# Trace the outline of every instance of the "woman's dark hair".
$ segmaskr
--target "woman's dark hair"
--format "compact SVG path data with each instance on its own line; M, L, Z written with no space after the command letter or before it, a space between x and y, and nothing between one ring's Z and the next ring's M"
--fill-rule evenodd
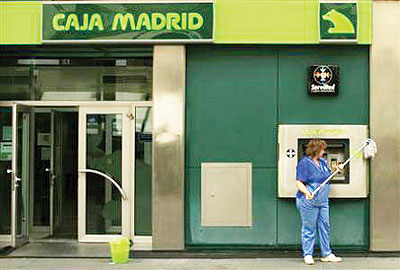
M326 142L324 140L316 139L311 139L307 145L306 151L306 155L313 157L316 157L320 151L324 150L327 146Z

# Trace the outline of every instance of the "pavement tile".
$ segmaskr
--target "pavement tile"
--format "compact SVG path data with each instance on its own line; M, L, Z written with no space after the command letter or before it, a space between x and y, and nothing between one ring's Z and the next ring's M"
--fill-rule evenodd
M81 270L123 270L127 269L142 270L268 270L272 269L283 270L367 270L396 269L400 270L400 259L395 257L389 258L377 258L344 258L343 263L323 263L317 260L315 265L309 266L305 265L301 258L281 258L277 259L269 258L241 259L131 259L129 263L116 265L111 264L109 259L80 259L34 258L0 258L0 270L51 270L55 269L60 270L68 270L72 269Z

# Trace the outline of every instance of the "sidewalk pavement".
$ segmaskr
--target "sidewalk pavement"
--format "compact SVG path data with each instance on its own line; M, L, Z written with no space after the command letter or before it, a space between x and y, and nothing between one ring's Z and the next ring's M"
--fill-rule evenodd
M299 270L304 269L308 270L333 269L350 270L354 269L365 270L400 269L400 257L358 257L356 258L344 258L344 261L340 263L323 263L316 260L316 265L308 266L303 263L301 258L265 258L243 259L131 259L128 264L118 265L112 265L108 259L79 259L53 258L49 259L45 258L0 258L0 270L12 270L16 269L39 270L65 270L69 269L90 270L122 269L149 270L227 270L231 269L238 270L266 270L270 269L287 270Z

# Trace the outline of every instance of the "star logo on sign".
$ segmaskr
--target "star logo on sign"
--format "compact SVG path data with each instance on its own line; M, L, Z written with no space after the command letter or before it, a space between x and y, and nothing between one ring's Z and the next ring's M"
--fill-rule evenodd
M288 149L286 152L287 157L290 158L294 158L296 154L295 150L293 149Z

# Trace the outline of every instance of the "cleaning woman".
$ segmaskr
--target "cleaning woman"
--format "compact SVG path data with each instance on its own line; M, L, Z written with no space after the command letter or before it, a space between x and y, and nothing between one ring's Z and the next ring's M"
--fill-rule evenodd
M326 147L326 142L322 140L314 139L307 144L306 154L299 162L296 169L296 185L298 189L296 197L296 206L300 213L302 222L301 229L301 238L304 261L307 264L314 264L313 253L314 253L315 237L318 232L321 254L321 261L326 262L339 262L343 260L333 254L330 245L330 233L329 210L329 199L330 185L328 184L323 187L313 196L312 191L316 189L322 182L330 176L331 171L323 157ZM339 164L339 170L344 171L344 166Z

